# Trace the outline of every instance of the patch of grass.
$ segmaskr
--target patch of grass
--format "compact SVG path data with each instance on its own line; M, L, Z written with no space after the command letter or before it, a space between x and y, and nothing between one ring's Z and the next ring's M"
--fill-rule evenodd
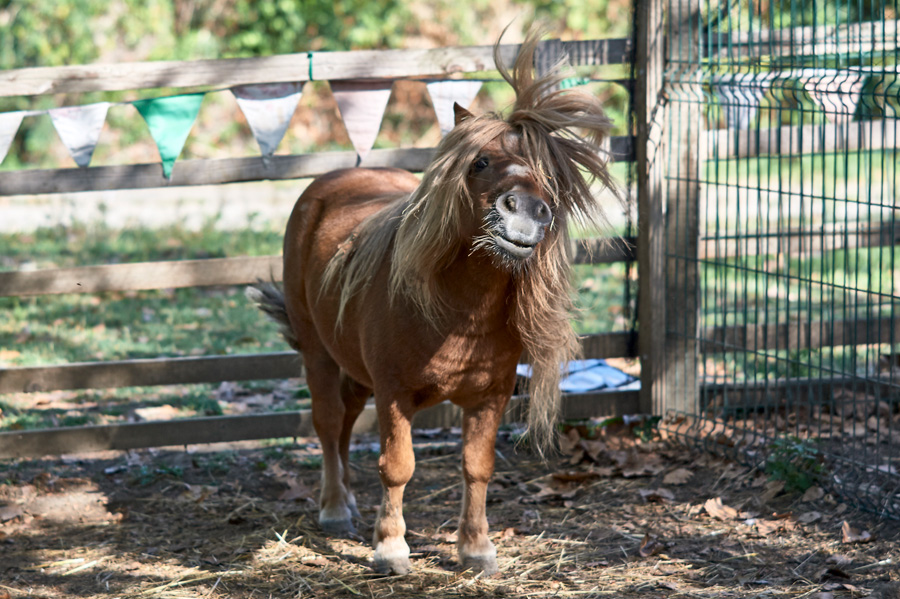
M786 437L774 440L770 446L770 453L765 465L765 471L772 480L779 480L785 482L785 491L802 493L814 485L824 472L823 456L812 440L801 440L795 437Z
M195 411L198 415L207 416L219 416L224 414L221 406L217 400L210 396L209 392L198 390L190 390L175 403L181 407Z
M237 454L233 451L225 451L211 454L204 457L195 457L192 461L193 467L203 470L212 475L227 475L237 463Z
M161 464L143 465L129 477L130 484L142 487L150 486L159 480L168 478L169 479L181 480L183 477L183 469L179 466L160 463Z

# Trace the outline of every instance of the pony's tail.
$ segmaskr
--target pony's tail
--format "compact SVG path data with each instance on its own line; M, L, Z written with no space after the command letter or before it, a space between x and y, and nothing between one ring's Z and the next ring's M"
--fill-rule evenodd
M290 346L299 352L300 348L287 314L283 291L272 283L268 283L261 280L256 284L247 288L245 292L246 297L257 305L257 307L279 326L279 331Z

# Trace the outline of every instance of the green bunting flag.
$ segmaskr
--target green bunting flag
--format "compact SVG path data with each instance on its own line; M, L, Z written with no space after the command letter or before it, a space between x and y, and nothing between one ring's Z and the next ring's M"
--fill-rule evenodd
M152 136L157 145L162 162L164 176L169 180L175 162L182 150L196 117L205 94L201 93L156 98L134 101L133 104L145 120Z

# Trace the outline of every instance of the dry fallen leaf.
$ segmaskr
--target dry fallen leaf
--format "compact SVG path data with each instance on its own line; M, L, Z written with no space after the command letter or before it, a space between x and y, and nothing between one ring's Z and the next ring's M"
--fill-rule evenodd
M842 543L865 543L874 540L874 538L869 532L864 530L863 531L853 528L846 520L843 521L841 529L842 533Z
M581 443L581 437L577 429L571 428L563 435L559 436L560 449L563 454L571 456L573 459L578 458L575 462L579 461L584 454L584 450L580 447Z
M848 566L853 562L852 558L848 556L840 554L830 555L826 560L826 564L834 564L840 567Z
M781 522L769 520L759 520L756 522L756 526L758 533L762 536L768 536L772 534L782 528Z
M723 504L721 496L707 500L704 504L704 508L708 514L720 520L726 521L738 518L739 512L735 509L729 506Z
M313 491L297 479L295 478L290 480L285 481L289 488L280 494L278 499L282 501L298 501L300 500L312 502L313 500Z
M800 500L804 502L808 502L815 501L821 499L824 495L824 491L818 486L812 486L806 490Z
M816 511L812 511L801 514L796 520L802 524L810 524L815 522L822 518L822 514Z
M24 515L23 509L19 506L13 505L8 506L0 506L0 522L5 522L16 518Z
M767 503L783 491L786 481L774 480L768 482L765 487L765 490L759 497L761 504Z
M670 485L681 485L686 483L689 479L693 477L693 472L684 468L679 468L665 475L663 479L663 484Z
M197 503L201 503L207 500L211 496L218 492L218 487L205 485L191 485L185 483L185 490L182 494L183 498L193 501Z

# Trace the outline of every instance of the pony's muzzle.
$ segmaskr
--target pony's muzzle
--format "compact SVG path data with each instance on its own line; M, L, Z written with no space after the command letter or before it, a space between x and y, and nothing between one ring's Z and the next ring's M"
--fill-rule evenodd
M520 191L510 191L501 195L495 203L495 208L500 217L502 228L496 242L506 251L516 257L527 258L533 251L535 246L543 239L545 226L552 221L552 213L549 206L539 197Z

